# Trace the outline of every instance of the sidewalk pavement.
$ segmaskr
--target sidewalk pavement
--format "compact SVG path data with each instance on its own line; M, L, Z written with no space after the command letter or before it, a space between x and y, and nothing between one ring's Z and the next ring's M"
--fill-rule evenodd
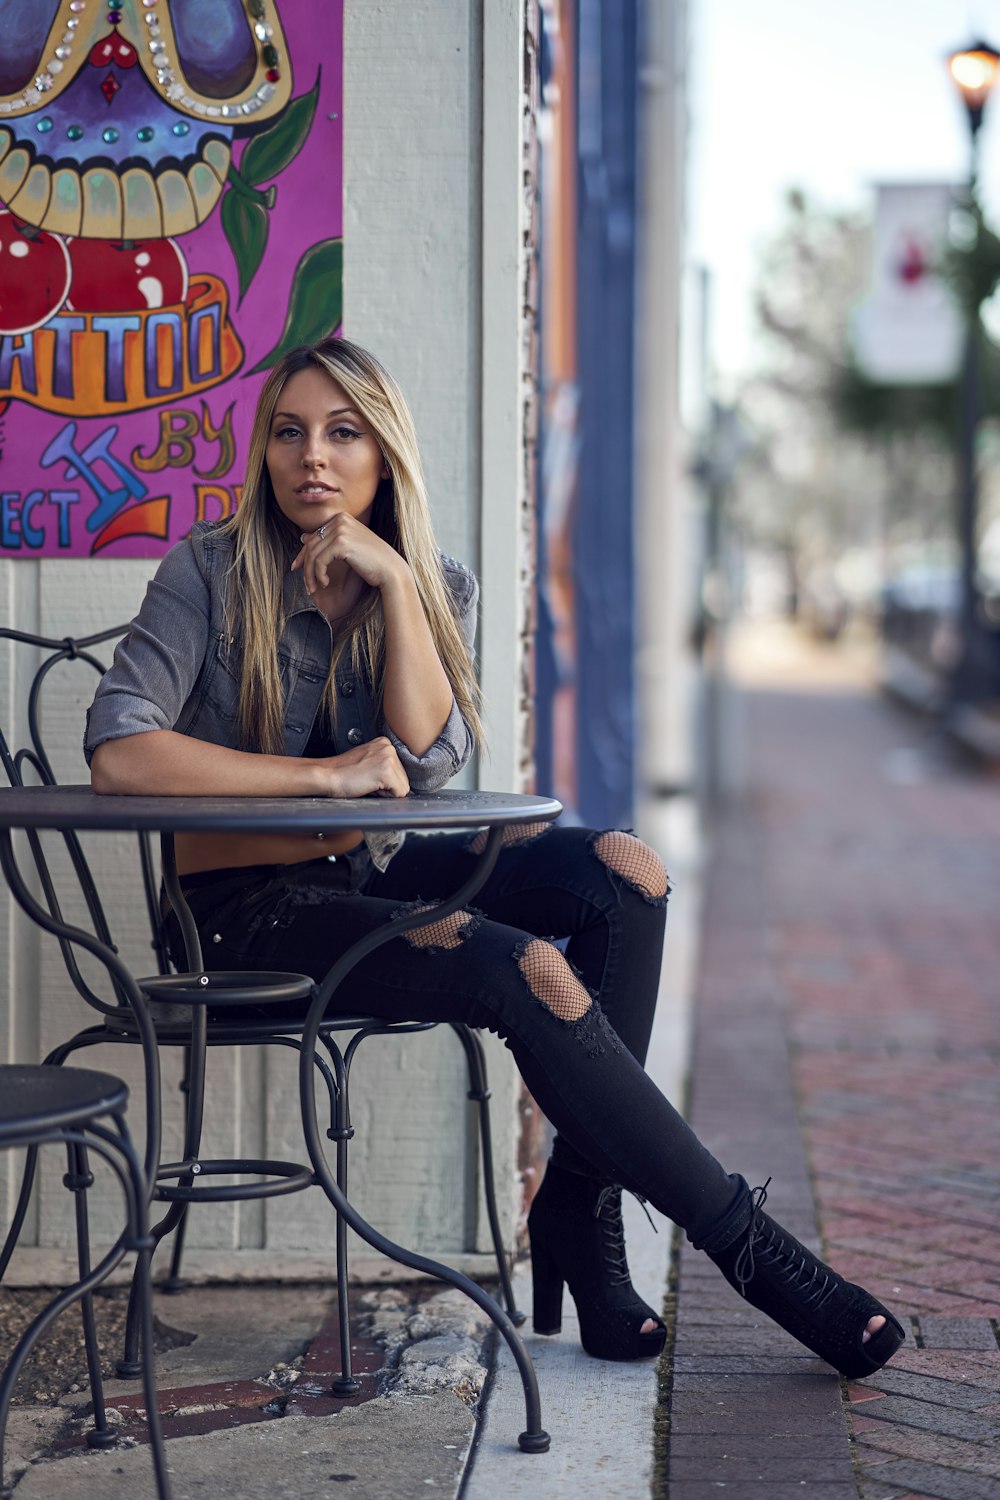
M484 1377L482 1324L453 1294L401 1283L355 1294L370 1326L356 1339L365 1399L340 1404L325 1394L325 1376L335 1368L335 1316L329 1287L205 1287L158 1303L158 1317L190 1339L158 1357L176 1500L198 1496L399 1499L436 1490L474 1500L655 1496L704 1500L722 1490L752 1500L922 1500L991 1500L1000 1495L998 1296L1000 1277L997 1056L1000 1051L1000 780L920 754L915 721L875 696L865 660L811 646L773 626L737 652L747 765L747 797L719 818L703 906L703 938L693 1014L689 1116L710 1147L755 1184L771 1176L768 1205L787 1226L888 1302L909 1332L906 1346L875 1379L850 1385L746 1306L684 1242L630 1217L628 1245L637 1283L647 1296L672 1273L667 1312L675 1337L659 1370L591 1362L576 1349L568 1317L559 1340L527 1339L538 1366L549 1455L522 1456L515 1447L524 1416L503 1350L488 1380L478 1426L471 1406ZM82 1455L71 1417L86 1392L18 1410L9 1435L22 1460L38 1452L15 1491L17 1500L143 1500L153 1493L144 1446ZM699 903L697 862L682 855L671 905L669 980L650 1068L677 1098L687 1052L683 997ZM127 1445L142 1437L136 1402L111 1386ZM523 1270L518 1295L530 1302Z
M773 1175L768 1206L794 1232L823 1246L834 1267L882 1297L909 1331L906 1346L877 1377L841 1389L823 1367L777 1330L757 1329L750 1309L732 1332L731 1300L687 1249L681 1255L670 1411L669 1486L670 1500L700 1500L723 1484L741 1495L886 1500L983 1500L1000 1495L1000 1359L996 1323L1000 1290L1000 1190L997 1062L1000 1051L1000 780L982 770L943 760L912 718L877 699L853 664L774 628L735 660L745 688L748 796L720 822L706 899L691 1101L692 1123L715 1151L757 1183Z

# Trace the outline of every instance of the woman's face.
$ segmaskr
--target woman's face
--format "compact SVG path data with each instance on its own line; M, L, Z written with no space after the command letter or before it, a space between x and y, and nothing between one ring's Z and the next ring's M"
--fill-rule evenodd
M388 474L382 453L371 431L340 385L321 369L311 366L291 376L280 392L272 419L265 458L279 509L299 533L313 532L337 513L344 512L368 525L378 484Z

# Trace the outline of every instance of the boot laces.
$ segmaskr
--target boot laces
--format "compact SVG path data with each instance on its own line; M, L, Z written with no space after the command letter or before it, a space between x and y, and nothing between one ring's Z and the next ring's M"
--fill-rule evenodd
M612 1284L621 1285L632 1285L625 1251L624 1230L621 1209L621 1185L609 1184L600 1190L594 1209L594 1217L601 1221L604 1250L604 1259L609 1271ZM656 1233L656 1226L642 1197L635 1195Z
M734 1274L741 1292L745 1296L745 1287L755 1276L758 1257L763 1270L775 1274L801 1297L804 1305L822 1308L836 1290L840 1278L790 1236L786 1239L776 1224L765 1224L761 1211L766 1200L770 1176L763 1185L751 1191L751 1217L746 1240L734 1267Z

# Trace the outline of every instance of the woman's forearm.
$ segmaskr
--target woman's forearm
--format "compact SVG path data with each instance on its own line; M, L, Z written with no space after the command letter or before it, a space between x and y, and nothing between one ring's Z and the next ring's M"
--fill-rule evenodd
M94 752L91 768L92 789L101 794L152 795L236 795L259 796L330 795L320 766L316 761L243 752L201 741L170 730L154 730L103 742Z
M383 711L386 722L395 734L415 756L424 755L444 728L452 708L453 696L451 685L438 656L413 576L405 564L398 577L381 589L385 630L385 666L383 690Z
M280 797L315 796L354 798L371 795L406 796L408 789L407 778L391 741L383 736L336 756L312 759L238 751L167 730L155 730L103 742L94 752L91 767L91 786L99 794Z

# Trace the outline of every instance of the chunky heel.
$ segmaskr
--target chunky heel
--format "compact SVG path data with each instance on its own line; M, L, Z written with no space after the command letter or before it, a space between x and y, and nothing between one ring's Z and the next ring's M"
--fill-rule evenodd
M528 1220L534 1295L533 1325L536 1333L551 1334L560 1331L562 1290L567 1284L577 1310L582 1347L593 1357L617 1362L657 1357L664 1347L666 1332L660 1319L632 1288L625 1254L620 1187L550 1162L543 1183L533 1202ZM644 1333L642 1328L647 1319L658 1325Z
M564 1280L555 1261L537 1238L529 1233L532 1269L533 1309L533 1328L535 1333L542 1335L554 1335L560 1333L562 1324L561 1314Z

